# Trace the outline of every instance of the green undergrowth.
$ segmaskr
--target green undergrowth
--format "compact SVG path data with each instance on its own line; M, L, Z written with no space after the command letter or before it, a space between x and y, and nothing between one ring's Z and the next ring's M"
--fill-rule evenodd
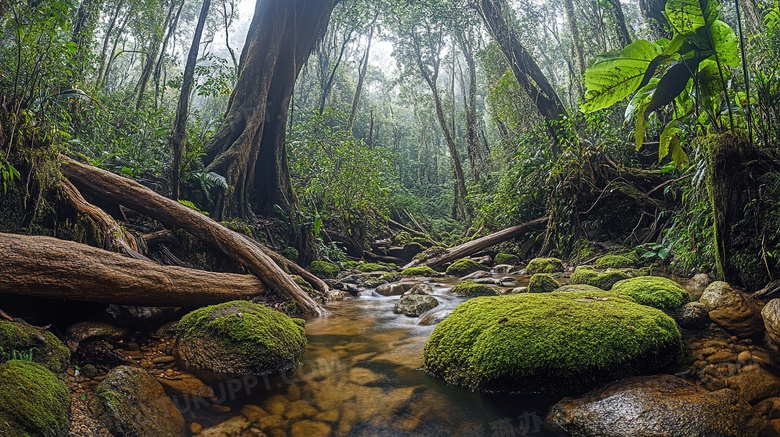
M339 271L339 267L337 265L324 261L312 261L310 268L311 273L321 277L328 278L334 278L338 275Z

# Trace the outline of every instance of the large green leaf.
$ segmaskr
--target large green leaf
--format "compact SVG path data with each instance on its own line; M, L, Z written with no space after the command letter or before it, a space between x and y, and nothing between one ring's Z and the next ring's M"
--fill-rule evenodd
M679 168L681 166L688 161L688 157L684 150L682 149L680 141L680 135L683 131L677 127L677 119L670 122L665 128L660 137L659 150L659 162L666 156L671 153L672 159Z
M637 152L640 149L644 141L645 134L647 125L647 121L644 115L647 107L649 105L658 83L659 78L652 78L649 83L640 89L632 98L627 106L625 116L627 121L632 118L636 119L635 129L634 133Z
M740 65L741 59L738 44L738 39L736 34L732 28L723 21L717 20L710 25L709 27L715 53L716 53L721 64L734 68Z
M684 62L680 62L669 68L658 83L657 88L649 105L645 110L645 116L671 103L678 95L684 91L696 68L696 64L692 65Z
M700 63L698 72L697 73L697 79L702 100L703 99L708 99L716 96L724 91L720 79L720 75L718 65L714 59L710 58ZM724 80L729 80L732 76L732 71L725 67L722 70Z
M659 45L645 40L638 40L627 46L620 52L607 54L598 58L595 63L585 71L585 82L587 89L584 102L581 106L581 111L587 113L608 107L622 100L637 89L642 82L650 64L663 51Z
M698 28L708 26L719 18L721 6L718 0L668 0L665 9L665 13L669 22L674 29L676 34L689 35L694 34Z

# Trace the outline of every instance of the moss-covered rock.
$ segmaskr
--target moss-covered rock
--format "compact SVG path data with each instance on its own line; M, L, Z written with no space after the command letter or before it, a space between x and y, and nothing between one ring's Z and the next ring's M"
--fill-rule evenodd
M342 269L343 268L349 270L356 269L360 263L356 261L345 261L341 262Z
M334 278L338 275L339 271L339 267L336 265L325 261L321 261L317 260L312 262L309 270L314 274L322 278L330 279Z
M605 290L610 290L615 283L622 280L629 279L630 275L622 271L614 270L609 270L605 272L598 272L593 267L587 266L578 266L575 270L571 277L571 284L584 284L593 286Z
M480 284L470 281L460 281L452 290L453 294L472 297L481 296L496 296L500 294L499 288L484 284Z
M635 261L627 257L619 255L606 255L596 260L595 265L602 268L631 268L635 267Z
M682 351L681 335L675 322L663 312L610 294L595 296L591 293L540 293L474 298L460 305L434 330L424 349L424 370L449 382L480 390L522 393L574 393L631 375L654 372L674 361Z
M419 276L430 277L436 277L442 275L431 268L427 266L420 266L418 267L412 267L405 269L400 274L405 277Z
M365 272L384 271L386 272L392 270L388 266L377 263L362 263L357 267L361 272Z
M556 292L569 292L600 293L604 293L605 291L597 287L585 284L566 284L568 285L563 285L556 290Z
M67 436L69 429L69 410L70 398L68 390L63 381L45 367L36 363L16 360L10 360L0 365L0 435L11 437L52 437Z
M32 350L32 361L40 364L56 374L60 374L66 370L70 359L70 350L51 332L37 329L29 325L4 320L0 320L0 362L11 359L20 354L27 354Z
M289 370L295 368L307 342L304 331L304 320L294 319L261 305L243 301L234 301L195 310L183 317L177 327L176 342L176 357L181 365L196 372L205 372L210 375L221 374L260 375Z
M459 276L464 276L474 272L478 270L485 270L486 268L482 265L468 258L463 258L453 263L445 270L448 275Z
M410 294L404 296L394 305L394 313L399 314L403 314L410 317L418 317L422 314L436 307L439 303L434 297L426 295Z
M529 281L528 290L531 293L546 293L554 291L562 285L556 281L550 274L542 273L532 275Z
M509 254L503 253L497 253L494 258L494 262L497 264L502 264L515 265L519 264L520 260L516 255Z
M554 273L563 272L564 268L563 264L561 260L556 258L536 258L531 260L526 268L526 272L529 274L542 273Z
M650 306L668 312L674 311L690 301L690 296L687 291L673 281L662 277L644 276L635 278L623 280L614 284L611 291L628 295L635 299L638 303Z
M111 370L95 389L93 398L90 403L90 409L95 417L103 423L115 436L138 437L150 436L171 437L179 437L185 435L185 420L170 397L165 392L161 384L151 375L146 370L127 366L120 366ZM176 398L182 408L192 408L194 399L187 398Z

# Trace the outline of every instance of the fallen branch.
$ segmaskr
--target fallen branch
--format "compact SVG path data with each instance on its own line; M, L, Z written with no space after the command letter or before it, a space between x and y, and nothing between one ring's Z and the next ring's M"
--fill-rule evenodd
M305 313L313 315L323 315L327 312L261 250L246 237L225 227L207 216L156 193L152 190L131 180L79 162L60 154L61 172L82 189L106 201L118 203L161 222L167 226L180 228L219 250L241 264L265 283L271 289L278 294L294 299Z
M266 291L266 287L256 276L212 272L176 267L162 266L150 261L139 260L83 244L48 237L26 236L0 233L0 293L5 293L81 301L140 306L202 306L259 295Z

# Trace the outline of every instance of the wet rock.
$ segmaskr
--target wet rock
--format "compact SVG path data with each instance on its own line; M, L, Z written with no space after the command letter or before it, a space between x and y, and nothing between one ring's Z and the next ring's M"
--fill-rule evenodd
M713 281L709 274L704 273L700 273L695 275L691 280L690 284L695 287L704 288L711 284Z
M251 423L243 416L237 416L210 428L205 429L197 436L202 437L240 437L243 432L251 427ZM253 434L259 437L263 436L261 435Z
M745 400L750 403L755 403L764 399L780 395L780 380L766 370L760 369L748 372L744 372L729 378L728 383L729 387L739 394Z
M251 422L255 423L259 423L267 417L271 415L258 406L249 404L242 406L241 414L245 417Z
M407 291L413 288L417 284L413 282L398 282L396 283L384 284L377 287L375 291L379 294L385 296L398 296L402 295Z
M777 435L771 425L754 410L749 404L729 388L711 392L672 375L633 377L623 382L591 392L580 398L565 398L554 406L546 421L551 428L564 431L574 436L583 437L661 436L676 435L692 437L738 437L751 436L760 437Z
M439 305L437 299L431 296L424 295L408 294L410 295L405 295L394 305L394 313L399 314L403 314L410 317L417 317Z
M84 377L89 378L94 378L98 375L99 371L98 370L94 365L90 364L88 364L81 366L80 371L80 372Z
M758 403L755 407L756 411L763 416L771 420L774 419L780 419L780 397L773 397L764 400Z
M172 356L158 356L160 357L156 357L151 360L153 364L161 364L159 365L173 363L176 359Z
M175 315L177 311L173 308L155 307L131 306L113 305L112 303L106 310L114 319L119 325L135 328L140 328L157 327L165 323L171 317Z
M419 243L415 242L411 242L401 246L396 246L388 248L386 252L388 256L399 258L405 262L409 262L419 253L424 251L426 248Z
M768 336L776 344L780 344L780 299L775 298L768 302L761 311L762 320Z
M276 394L272 396L263 403L263 409L272 415L280 415L284 414L284 411L289 407L290 403L288 399L281 395Z
M300 420L304 418L311 418L318 414L320 410L318 410L309 403L303 400L299 400L291 403L285 412L284 417L292 421L296 421Z
M448 316L452 313L452 310L441 310L429 312L423 315L418 322L419 325L426 326L436 325L442 321Z
M0 320L0 345L2 349L0 356L0 361L31 353L32 361L41 365L55 374L62 374L68 366L70 359L70 350L53 334L46 330L40 330L28 324L13 322L5 320Z
M99 420L115 435L121 435L130 437L141 436L179 437L185 435L185 424L183 416L155 378L142 369L125 366L120 366L111 370L97 387L90 405L91 412Z
M174 336L176 332L176 328L178 324L178 320L176 320L165 324L158 329L155 333L159 336Z
M750 337L759 333L764 329L763 320L755 302L749 301L743 294L721 281L715 281L707 287L699 300L705 305L709 312L709 318L729 332L743 338Z
M491 285L498 285L499 281L491 277L486 277L484 278L480 278L473 281L474 282L478 284Z
M305 420L293 424L290 431L290 437L326 437L330 435L331 431L330 425L320 422Z
M306 344L303 320L295 319L261 305L243 301L235 301L202 308L192 312L183 317L178 325L176 339L177 345L175 353L178 363L196 375L223 379L231 375L263 375L295 369Z
M520 287L516 287L510 290L509 294L517 294L528 293L528 287L522 286Z
M539 273L532 276L529 281L528 290L531 293L548 293L554 291L560 287L560 283L559 283L549 274Z
M517 286L518 282L515 278L509 277L499 279L497 284L506 287L512 287Z
M80 342L93 338L100 338L112 340L116 340L124 337L128 333L125 328L108 323L87 321L85 322L79 322L72 325L66 330L65 338L71 350L75 350Z
M460 279L465 280L474 280L489 277L492 275L488 272L483 270L479 270L479 271L474 272L465 276Z
M495 266L491 269L492 272L505 274L509 273L514 269L514 265L504 264L500 264Z
M494 258L495 263L499 265L515 265L519 264L520 260L516 255L503 253L497 253Z
M176 402L182 402L185 398L189 397L190 399L198 397L208 399L215 395L212 388L196 377L187 373L181 372L174 377L162 378L158 378L158 380L169 395L177 397Z
M422 283L416 285L404 293L404 295L421 295L423 296L433 294L433 288L427 284Z
M472 257L470 259L475 262L481 264L485 266L491 266L493 265L493 261L491 257L487 255L484 256Z
M691 329L696 329L704 327L709 320L709 315L706 306L700 302L689 302L681 307L680 310L674 313L674 318L681 327Z
M70 398L68 389L61 379L45 367L37 363L17 360L11 360L0 364L0 435L12 437L32 436L51 437L63 437L69 434L69 412Z
M463 258L452 263L446 270L447 275L460 276L464 276L468 274L472 273L478 270L484 270L487 268L481 264L474 261L468 258Z

